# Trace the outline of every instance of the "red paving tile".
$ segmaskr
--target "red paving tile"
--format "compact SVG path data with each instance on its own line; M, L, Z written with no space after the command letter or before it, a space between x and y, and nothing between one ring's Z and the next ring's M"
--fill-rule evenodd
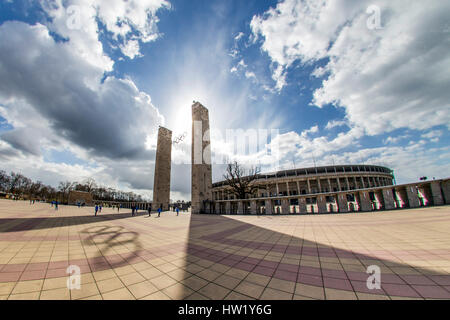
M322 277L318 276L303 274L298 274L297 282L299 283L316 286L323 286L323 282Z
M416 291L412 289L412 287L408 285L394 284L388 284L382 283L381 286L384 291L389 295L401 297L420 297L420 296Z
M44 279L46 274L46 270L39 270L35 271L24 271L21 276L20 279L20 281Z
M0 275L0 282L11 282L18 281L22 273L20 272L1 272Z
M450 299L450 292L438 286L430 286L416 285L411 286L423 297L426 298L449 299Z
M157 279L183 279L183 268L187 269L186 278L196 273L207 279L188 284L199 289L209 283L222 286L221 273L227 272L227 277L235 277L240 281L247 276L255 279L276 279L321 288L337 289L342 291L403 297L450 299L450 238L445 231L450 228L449 207L419 209L390 212L338 215L318 215L285 217L219 216L199 215L164 213L160 219L149 219L144 216L131 217L127 212L119 214L106 208L100 216L94 218L88 208L79 209L62 205L57 217L48 205L36 205L39 211L27 214L27 218L23 218L23 212L32 207L0 200L0 220L13 223L6 232L0 234L0 252L13 252L0 265L0 282L11 282L68 277L67 268L70 264L79 266L83 275L95 282L109 279L132 286L150 280L164 287ZM34 244L44 245L39 250L48 252L48 257L61 257L61 261L52 261L6 264L11 261L25 261L18 255L24 247ZM383 271L381 275L381 289L369 289L366 282L369 277L361 263L365 266L378 263ZM415 261L432 262L437 268L414 266ZM94 279L90 273L106 270ZM94 252L102 256L86 259ZM149 290L147 283L139 290ZM71 223L66 223L64 219L72 219ZM108 242L111 236L114 241Z

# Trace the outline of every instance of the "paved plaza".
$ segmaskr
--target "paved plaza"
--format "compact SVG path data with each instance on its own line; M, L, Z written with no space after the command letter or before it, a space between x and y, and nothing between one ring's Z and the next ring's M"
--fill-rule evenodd
M406 210L364 213L293 216L212 216L183 213L163 212L159 219L155 213L150 217L143 212L132 218L130 210L115 210L106 208L95 218L92 209L61 206L57 212L48 204L31 204L23 201L0 200L0 299L230 299L234 300L261 299L450 299L450 206ZM375 264L381 268L381 289L368 289L366 268ZM67 285L69 264L79 266L81 273L81 289L68 290Z

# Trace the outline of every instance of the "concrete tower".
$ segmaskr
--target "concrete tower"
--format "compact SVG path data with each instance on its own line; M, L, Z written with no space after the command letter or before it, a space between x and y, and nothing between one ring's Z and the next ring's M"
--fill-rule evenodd
M154 180L153 195L153 209L157 209L162 204L164 210L169 210L170 192L171 168L171 160L172 138L172 131L160 126L158 133L157 147L156 156Z
M206 108L198 102L194 102L192 106L192 180L191 178L192 185L191 187L192 213L210 213L212 197L212 179L211 156L209 118L208 109Z

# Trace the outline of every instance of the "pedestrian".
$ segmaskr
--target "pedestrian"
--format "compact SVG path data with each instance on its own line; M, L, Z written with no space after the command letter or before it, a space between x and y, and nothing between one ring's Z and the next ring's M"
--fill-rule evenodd
M118 213L120 210L120 205L118 203L117 208Z
M102 204L100 204L99 207L99 213L103 212L102 211Z
M56 199L55 204L55 209L57 212L58 208L58 202Z
M179 214L179 209L177 205L176 209L177 217Z
M132 216L136 215L135 214L135 207L133 204L132 209Z
M98 205L96 205L95 208L95 216L97 216L97 213L99 209Z
M151 205L149 205L148 210L149 217L151 217L151 213L152 209Z
M162 210L162 203L158 209L158 216L159 218Z

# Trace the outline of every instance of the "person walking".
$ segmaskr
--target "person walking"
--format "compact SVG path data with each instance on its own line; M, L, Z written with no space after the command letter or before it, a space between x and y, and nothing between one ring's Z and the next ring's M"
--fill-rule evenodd
M151 217L152 206L150 205L149 204L148 211L149 217Z
M177 205L176 210L177 216L179 216L179 209Z
M102 204L100 204L99 207L99 213L103 212L102 211Z
M162 203L158 209L158 216L159 218L162 210Z
M96 205L95 208L95 216L97 216L97 213L99 209L98 205Z
M56 199L55 204L55 211L59 210L58 209L58 202Z

